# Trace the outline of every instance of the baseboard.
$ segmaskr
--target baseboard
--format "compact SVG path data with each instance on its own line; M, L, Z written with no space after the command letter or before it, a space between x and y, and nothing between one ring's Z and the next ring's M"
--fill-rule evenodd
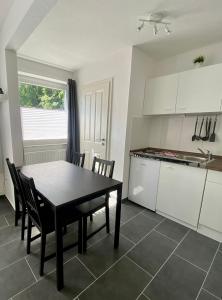
M156 213L164 217L166 217L166 218L178 223L195 231L197 231L197 227L194 226L190 224L180 220L169 215L158 210L156 210Z

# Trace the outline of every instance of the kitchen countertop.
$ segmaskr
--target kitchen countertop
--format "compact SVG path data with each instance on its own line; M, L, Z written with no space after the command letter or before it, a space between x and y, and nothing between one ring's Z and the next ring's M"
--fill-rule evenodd
M168 149L166 149L147 147L147 148L143 148L132 150L131 149L130 153L142 152L149 151L164 152L166 152L178 154L193 156L204 157L204 155L198 152L191 152ZM213 154L213 158L214 160L208 163L205 168L211 170L218 171L222 172L222 156L214 155Z

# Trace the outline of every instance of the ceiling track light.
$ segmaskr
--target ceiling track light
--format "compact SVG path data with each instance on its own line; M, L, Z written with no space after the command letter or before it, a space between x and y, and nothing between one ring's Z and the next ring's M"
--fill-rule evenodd
M165 29L164 27L165 31L168 35L171 34L171 31L168 25L169 24L165 24Z
M164 28L165 33L169 35L172 32L170 28L169 27L170 23L163 20L163 15L160 13L154 13L156 14L151 14L147 17L139 18L140 25L137 27L138 31L140 31L144 28L147 23L151 25L152 25L153 29L153 34L154 36L158 35L159 31L160 28L161 30L163 26Z
M158 30L157 25L158 24L154 23L153 28L153 34L155 37L158 33Z

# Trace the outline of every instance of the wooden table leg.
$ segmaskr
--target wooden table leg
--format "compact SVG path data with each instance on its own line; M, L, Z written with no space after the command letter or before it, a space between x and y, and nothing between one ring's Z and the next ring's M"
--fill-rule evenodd
M118 248L119 244L120 227L121 210L122 191L122 184L118 187L117 191L117 195L116 212L115 229L114 244L114 248Z
M60 290L64 287L64 283L63 266L63 235L62 228L59 216L59 212L57 209L55 212L55 225L56 243L56 266L57 284L57 289Z

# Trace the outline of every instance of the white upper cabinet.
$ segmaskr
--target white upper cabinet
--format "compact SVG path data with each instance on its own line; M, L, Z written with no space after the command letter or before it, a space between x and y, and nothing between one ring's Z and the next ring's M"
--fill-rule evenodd
M222 64L215 65L204 67L198 69L186 71L179 74L178 88L178 92L176 110L177 113L188 113L217 112L221 110L222 90Z
M144 108L144 115L154 115L167 114L171 114L175 113L176 102L177 96L178 78L178 74L171 74L173 75L163 76L147 80L146 85L145 91Z

